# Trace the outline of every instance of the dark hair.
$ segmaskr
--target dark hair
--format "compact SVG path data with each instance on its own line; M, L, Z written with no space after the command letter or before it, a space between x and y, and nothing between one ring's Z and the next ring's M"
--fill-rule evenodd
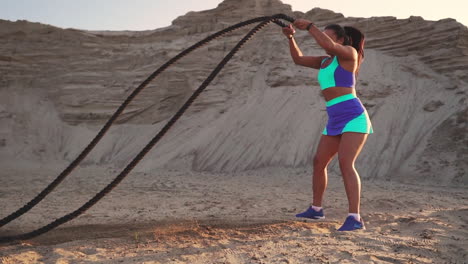
M354 47L358 53L358 67L357 72L359 71L360 65L364 57L364 51L365 37L363 33L359 30L353 27L347 26L342 27L337 24L330 24L325 27L325 30L329 29L333 30L336 34L338 39L344 38L344 42L343 45L348 45Z

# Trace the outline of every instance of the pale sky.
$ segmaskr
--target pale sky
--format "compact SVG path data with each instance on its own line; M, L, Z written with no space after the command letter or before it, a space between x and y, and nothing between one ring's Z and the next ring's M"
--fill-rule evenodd
M91 30L143 30L154 29L169 26L174 19L191 11L200 11L214 8L223 0L93 0L0 0L0 19L14 21L21 19L48 24L63 28L73 28ZM412 15L422 17L427 20L437 20L445 18L453 18L464 25L468 25L468 0L389 0L385 1L373 0L338 0L334 1L326 0L282 0L283 3L290 4L293 10L305 12L315 7L329 9L349 17L393 16L399 18L407 18Z

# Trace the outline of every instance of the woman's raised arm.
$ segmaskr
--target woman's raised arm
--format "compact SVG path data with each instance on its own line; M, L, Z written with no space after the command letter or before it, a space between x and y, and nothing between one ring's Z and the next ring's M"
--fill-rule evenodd
M327 58L327 56L304 56L301 51L296 42L293 36L294 36L295 31L291 24L287 27L283 28L283 34L286 35L289 40L290 52L292 57L295 64L299 65L316 69L319 69L322 61L325 58Z

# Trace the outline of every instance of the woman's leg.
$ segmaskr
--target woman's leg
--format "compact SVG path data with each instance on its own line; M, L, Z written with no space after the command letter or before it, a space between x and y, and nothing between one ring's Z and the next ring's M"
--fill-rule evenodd
M316 153L313 160L313 177L312 181L313 189L313 198L312 205L320 207L322 206L322 201L325 190L327 186L327 167L330 162L334 156L338 151L340 143L340 136L334 136L322 135L319 143L317 149Z
M342 134L340 143L338 151L338 156L340 168L342 173L349 204L349 213L359 214L360 204L361 184L359 175L356 170L354 166L355 161L360 153L368 135L363 133L346 132Z

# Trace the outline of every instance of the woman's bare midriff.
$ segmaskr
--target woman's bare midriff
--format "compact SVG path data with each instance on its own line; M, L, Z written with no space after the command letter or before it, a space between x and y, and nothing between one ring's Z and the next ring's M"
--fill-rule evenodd
M349 94L353 93L352 94L356 95L355 89L354 88L344 87L331 87L324 90L322 90L322 94L327 102L333 99L343 95Z

